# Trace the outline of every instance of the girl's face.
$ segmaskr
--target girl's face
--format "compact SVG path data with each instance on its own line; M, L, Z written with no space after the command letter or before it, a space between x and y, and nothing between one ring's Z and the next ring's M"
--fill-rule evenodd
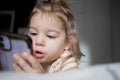
M28 35L32 38L33 42L33 52L36 59L37 57L37 60L41 63L50 63L57 59L63 52L65 47L67 47L68 44L67 44L65 31L63 27L63 25L60 19L55 18L52 16L44 14L43 15L37 14L36 14L31 18L30 27L30 28L28 32Z

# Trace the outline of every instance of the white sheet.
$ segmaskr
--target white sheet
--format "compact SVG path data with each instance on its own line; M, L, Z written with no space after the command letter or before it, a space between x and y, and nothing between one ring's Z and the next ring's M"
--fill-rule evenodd
M98 65L87 68L80 70L66 72L62 73L64 72L60 72L56 74L41 74L27 73L23 73L7 72L1 72L0 75L0 80L120 80L120 63L109 63L111 64L106 64Z

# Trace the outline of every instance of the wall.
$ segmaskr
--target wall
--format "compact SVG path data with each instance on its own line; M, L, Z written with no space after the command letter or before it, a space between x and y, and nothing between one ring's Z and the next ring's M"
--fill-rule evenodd
M111 52L111 33L110 14L110 9L109 0L74 0L76 1L72 1L70 5L71 5L72 10L74 13L78 28L79 28L80 40L81 51L86 55L86 56L82 58L80 66L83 67L91 66L92 65L108 63L112 61Z
M120 63L120 1L118 0L113 0L115 1L111 0L110 0L111 2L111 29L112 35L111 33L112 37L111 39L112 41L112 54L113 52L112 56L113 62L118 62L119 61Z

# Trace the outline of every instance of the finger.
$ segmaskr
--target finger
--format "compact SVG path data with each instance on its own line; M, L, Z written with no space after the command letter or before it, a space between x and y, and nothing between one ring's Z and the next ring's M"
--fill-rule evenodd
M43 72L44 70L42 66L40 64L32 55L25 53L23 53L23 57L28 60L31 64L33 69L39 72Z
M26 64L26 61L22 58L15 54L13 56L17 64L19 64L19 66L16 66L20 68L20 67L26 72L31 72L32 70L31 66L30 65L29 66L27 62Z
M13 63L13 67L14 71L19 72L23 72L23 71L18 65L14 64Z

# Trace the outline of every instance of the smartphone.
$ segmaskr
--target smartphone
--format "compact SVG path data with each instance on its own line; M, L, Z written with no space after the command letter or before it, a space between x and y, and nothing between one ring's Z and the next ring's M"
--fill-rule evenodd
M23 51L24 52L28 52L26 53L32 54L32 42L31 38L27 35L19 34L8 33L4 32L0 32L0 70L3 71L13 71L13 69L12 64L15 63L14 58L13 60L13 55L14 53L20 55L18 56L22 56Z

